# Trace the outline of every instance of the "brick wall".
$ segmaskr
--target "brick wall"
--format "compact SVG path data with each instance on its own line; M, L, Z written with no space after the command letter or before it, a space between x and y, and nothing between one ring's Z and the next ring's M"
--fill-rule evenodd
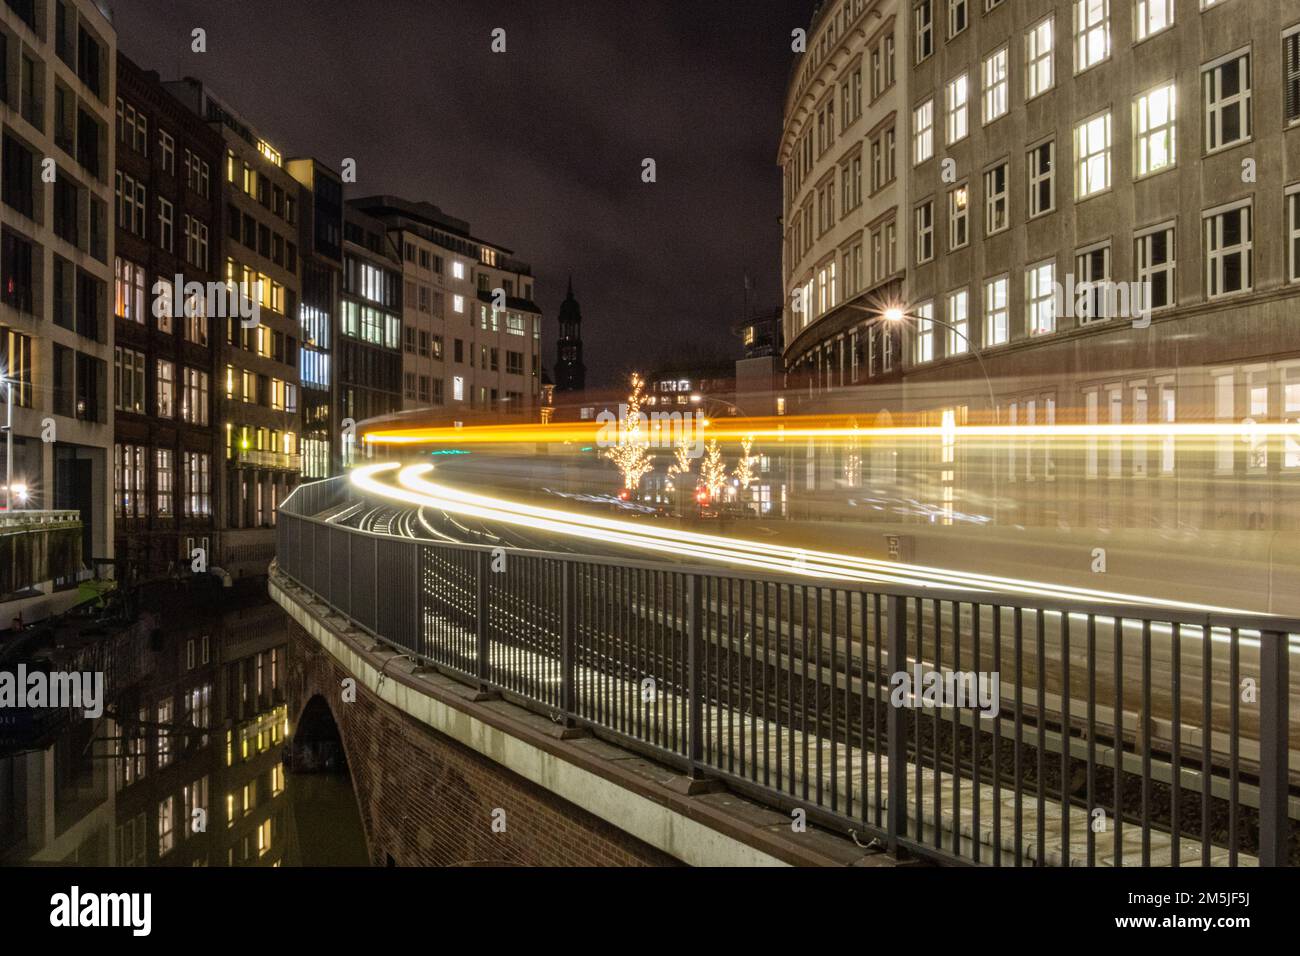
M318 693L327 702L340 730L360 808L371 860L375 865L430 866L469 865L592 866L675 865L677 861L374 698L360 685L355 703L341 702L341 681L348 676L295 622L290 621L289 703L295 726L307 702ZM493 810L505 811L505 832L492 832Z

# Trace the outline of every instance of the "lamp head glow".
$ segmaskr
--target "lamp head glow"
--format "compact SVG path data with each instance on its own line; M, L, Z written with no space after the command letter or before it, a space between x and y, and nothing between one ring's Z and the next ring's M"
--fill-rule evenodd
M883 316L888 322L901 322L905 317L905 312L901 307L893 306L888 308L884 311Z
M26 485L16 483L13 487L13 494L16 501L20 504L26 503L29 493Z

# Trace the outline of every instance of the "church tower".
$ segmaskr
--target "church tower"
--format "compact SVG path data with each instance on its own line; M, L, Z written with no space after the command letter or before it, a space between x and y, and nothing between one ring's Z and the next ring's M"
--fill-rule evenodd
M570 275L567 295L560 308L558 317L559 333L555 374L555 388L556 392L584 390L585 386L585 367L582 356L581 325L580 306L574 297Z

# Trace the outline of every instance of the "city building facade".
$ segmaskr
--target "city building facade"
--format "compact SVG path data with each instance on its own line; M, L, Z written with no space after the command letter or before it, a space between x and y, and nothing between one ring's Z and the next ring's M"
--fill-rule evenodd
M346 467L355 463L359 450L355 426L362 421L391 414L402 409L402 261L394 240L384 223L349 205L344 212L343 277L337 372L338 376L336 416L342 427L342 464Z
M533 300L534 282L530 265L515 258L509 249L474 237L467 222L453 218L430 203L417 203L390 196L378 196L349 201L349 206L383 221L401 257L403 286L402 405L405 409L435 409L449 421L515 420L539 416L541 389L541 311Z
M299 183L301 286L299 310L302 433L301 437L303 480L316 480L340 473L342 458L342 439L333 410L338 407L338 379L332 367L339 331L343 259L343 187L339 175L314 158L290 159L286 167Z
M1275 422L1300 421L1300 329L1288 317L1300 295L1300 10L1284 2L1138 0L926 0L898 5L845 0L820 6L790 86L781 156L785 179L786 380L807 407L908 415L927 425L978 421L1020 426ZM1279 516L1277 476L1300 471L1300 448L1291 441L1252 442L1226 436L1206 455L1093 440L1075 458L981 464L1006 481L1067 478L1031 522L1130 521L1099 479L1173 478L1190 466L1217 476L1213 490L1175 504L1172 489L1148 480L1133 493L1150 500L1151 521L1260 528ZM860 82L875 87L877 30L892 19L892 93L857 121L853 92ZM888 288L876 283L874 229L883 216L898 222ZM891 190L875 192L875 129L884 122L895 130ZM842 215L858 194L854 151L869 155L862 207ZM962 463L944 460L944 500L961 484ZM873 282L862 293L854 249L862 241Z
M0 124L3 142L0 176L0 364L13 405L13 473L4 476L12 509L71 509L81 513L83 562L113 556L114 526L112 505L113 420L111 367L114 335L111 306L114 246L113 224L114 108L116 77L116 33L105 8L85 0L16 0L0 7ZM53 583L38 582L39 591L49 597Z
M119 52L117 59L117 134L115 175L121 200L116 227L114 321L114 503L118 573L129 582L183 568L205 570L216 549L216 495L210 479L221 451L215 406L216 338L206 311L206 290L219 281L215 252L207 237L219 228L221 213L219 182L212 175L222 167L224 147L220 136L166 91L156 72L146 72Z
M264 574L274 552L275 509L296 485L301 475L299 387L299 308L301 284L298 249L299 183L284 167L282 153L262 137L231 107L217 98L195 78L164 84L173 94L220 133L225 143L222 167L210 173L221 185L223 209L221 230L207 239L220 250L228 296L215 302L225 314L209 318L221 332L219 399L219 426L224 432L225 453L218 458L219 468L207 481L221 486L219 519L223 567L235 576Z

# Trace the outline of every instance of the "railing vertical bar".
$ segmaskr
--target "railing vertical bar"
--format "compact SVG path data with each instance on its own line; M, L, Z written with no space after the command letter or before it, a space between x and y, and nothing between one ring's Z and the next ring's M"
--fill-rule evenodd
M1182 747L1181 706L1182 691L1181 670L1181 624L1174 622L1171 631L1171 688L1172 704L1171 753L1171 792L1170 825L1171 849L1170 866L1176 868L1181 865L1180 815L1182 794L1181 781L1181 751Z
M1001 818L1002 814L1001 787L1002 764L1001 759L1001 744L1002 740L1001 723L1001 706L994 718L994 727L992 735L993 825L993 844L994 866L1002 866ZM998 605L992 605L993 643L993 669L1001 673L1002 637L1002 608Z
M1086 865L1090 867L1095 866L1095 832L1092 824L1092 816L1096 803L1095 774L1095 753L1096 731L1095 715L1096 701L1096 639L1095 616L1088 613L1086 633L1086 667L1088 678L1087 711L1086 805L1088 823L1086 830Z
M1072 726L1070 707L1072 697L1070 623L1070 616L1068 612L1061 614L1061 651L1062 673L1061 695L1062 705L1061 732L1061 802L1062 866L1071 867L1070 815L1072 804L1070 785Z
M897 855L899 851L899 840L908 837L907 826L906 724L902 707L888 706L886 710L886 725L889 777L885 825L890 853ZM888 598L887 626L888 630L888 667L895 672L906 670L907 606L906 598L891 594ZM881 694L889 682L878 682ZM881 776L877 773L877 787Z
M822 696L823 624L823 589L817 586L814 591L815 606L815 629L813 671L814 712L815 770L816 775L815 800L819 807L823 805L823 747ZM807 775L807 770L805 766L805 782Z
M688 695L690 711L687 722L689 761L689 776L694 779L700 779L703 775L702 761L704 756L703 696L704 692L703 627L702 586L708 579L702 581L699 575L691 574L686 578L687 592L687 623Z
M838 792L838 761L836 712L838 668L837 645L837 613L838 597L836 589L830 589L829 669L829 689L828 712L830 752L830 802L832 812L838 812L839 807Z
M952 710L951 728L952 732L952 851L954 855L960 855L961 824L960 728L962 716L962 708L954 706ZM961 603L954 600L951 604L951 612L954 653L953 669L958 674L962 674L961 609ZM976 680L973 686L978 704L978 665L971 672L976 674ZM972 833L973 838L977 842L979 835ZM971 714L978 714L978 710L971 710Z
M1260 865L1272 867L1289 865L1290 836L1291 824L1288 811L1289 785L1289 659L1290 637L1286 632L1262 631L1259 638L1260 654L1259 676L1260 690L1260 801L1259 813ZM1240 696L1235 687L1231 692L1235 696Z
M1151 772L1152 689L1151 684L1151 621L1145 617L1142 621L1142 766L1141 801L1142 865L1146 867L1150 866L1151 823L1150 814Z
M1122 780L1124 751L1123 722L1124 689L1123 684L1123 641L1124 619L1118 616L1112 619L1113 641L1114 699L1113 721L1114 727L1113 756L1113 866L1123 867L1122 846L1123 813Z
M1014 756L1014 774L1015 778L1014 801L1015 820L1013 830L1015 845L1015 866L1023 866L1023 821L1022 817L1024 781L1022 765L1023 731L1024 710L1023 705L1024 676L1023 663L1023 614L1020 608L1012 608L1013 616L1013 650L1016 685L1014 736L1015 747Z
M1211 824L1210 801L1213 770L1211 758L1212 736L1212 683L1213 639L1212 630L1208 623L1202 626L1202 714L1201 733L1202 741L1201 830L1202 866L1211 866L1210 828Z
M934 848L942 851L943 841L942 815L943 795L942 769L943 763L941 744L942 709L936 707L931 717L933 753L933 763L930 773L934 820L933 827ZM942 633L943 605L941 600L935 598L931 603L934 620L934 672L942 678L943 672L943 637Z
M1046 806L1046 779L1045 770L1046 748L1046 685L1048 677L1046 661L1044 611L1038 607L1035 614L1035 682L1037 686L1036 716L1035 721L1037 733L1036 772L1036 865L1045 866Z
M1239 821L1240 808L1239 797L1240 704L1241 700L1240 655L1240 633L1238 628L1231 628L1229 670L1229 692L1227 696L1230 707L1229 748L1229 799L1228 838L1229 866L1234 867L1238 865Z

